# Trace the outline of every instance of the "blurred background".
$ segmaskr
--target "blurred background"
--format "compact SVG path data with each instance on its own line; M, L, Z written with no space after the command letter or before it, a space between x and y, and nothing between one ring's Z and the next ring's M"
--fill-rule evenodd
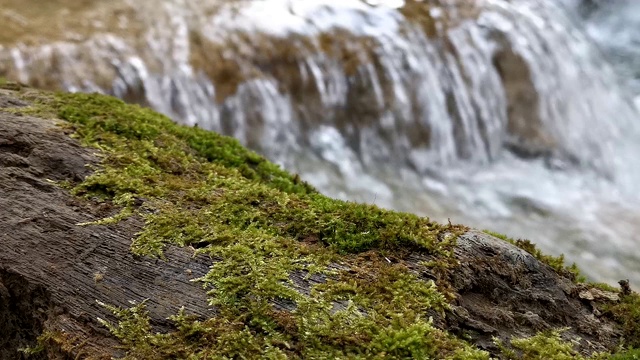
M328 195L451 221L533 240L545 253L563 254L593 280L614 283L624 277L639 285L640 279L640 1L630 0L234 0L0 0L0 76L41 88L105 93L158 110L176 121L227 134L300 176Z

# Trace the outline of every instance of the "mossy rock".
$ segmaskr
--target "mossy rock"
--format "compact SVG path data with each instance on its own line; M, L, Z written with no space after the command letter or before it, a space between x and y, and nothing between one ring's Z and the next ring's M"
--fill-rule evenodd
M0 218L0 289L0 315L11 320L0 326L0 334L17 334L0 344L0 356L55 357L153 359L294 358L325 359L350 358L418 359L561 358L603 358L627 345L639 345L637 325L626 315L635 316L636 294L618 295L616 289L608 289L609 300L584 298L593 285L579 283L574 269L567 270L561 260L542 255L528 242L511 242L456 224L439 224L423 217L327 198L300 179L241 146L236 140L196 128L183 127L154 112L104 95L45 93L4 83L0 94L0 206L11 210Z

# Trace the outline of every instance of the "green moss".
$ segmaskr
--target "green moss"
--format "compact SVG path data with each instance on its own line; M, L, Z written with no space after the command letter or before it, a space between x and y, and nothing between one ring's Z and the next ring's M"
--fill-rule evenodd
M610 359L613 360L640 360L640 349L630 349L628 350L627 350L611 356Z
M467 230L464 226L432 223L428 218L380 209L375 206L339 201L318 194L311 186L240 145L236 140L196 128L183 127L154 112L107 96L80 94L33 95L26 91L21 94L36 104L20 112L54 116L67 121L74 134L83 144L98 149L102 160L95 172L81 183L65 185L76 195L113 203L122 209L115 216L84 225L111 225L133 215L146 223L131 245L132 252L145 256L161 256L167 245L191 246L215 259L209 272L197 280L208 290L209 302L218 309L214 317L198 321L182 312L171 318L177 330L170 334L152 333L144 303L125 309L106 306L120 319L115 324L101 321L122 343L130 359L187 358L252 358L280 359L291 358L488 359L488 354L434 326L430 317L449 309L448 285L420 279L402 262L403 254L414 249L435 256L431 266L448 270L457 266L453 253L457 235ZM571 344L564 342L557 331L512 341L504 356L525 359L578 357ZM635 293L602 311L624 325L626 346L638 346L639 301ZM565 268L563 258L543 255L530 243L489 232L526 250L556 270L580 278L575 267ZM327 280L302 291L293 279L315 275ZM286 311L272 304L288 304Z
M549 359L560 360L567 360L574 359L578 360L597 359L606 359L610 355L603 353L596 353L589 357L585 357L579 354L575 349L575 344L571 342L564 340L561 336L563 329L541 332L529 338L513 339L510 342L511 347L506 347L498 341L495 342L501 350L503 358L511 360L545 360Z
M199 321L182 312L171 318L178 330L169 334L152 333L144 303L125 309L106 306L120 319L114 324L101 321L122 343L129 359L183 358L272 358L489 359L488 354L434 326L430 317L447 311L451 297L446 283L436 283L419 278L402 262L403 254L412 249L436 256L430 266L449 270L457 266L453 254L456 236L467 230L463 225L438 224L414 215L384 210L374 206L338 201L318 194L312 187L240 145L236 140L203 130L176 125L166 117L107 96L80 94L37 95L26 90L21 93L36 105L19 111L62 118L82 143L100 150L102 161L94 173L79 184L65 184L75 195L115 203L122 211L111 217L83 225L112 225L131 215L143 219L146 224L130 246L134 254L161 257L167 245L191 246L215 259L209 272L198 280L208 291L209 301L218 310L214 317ZM570 343L563 342L559 332L552 332L511 341L509 348L503 346L503 356L517 359L580 358ZM601 310L624 326L626 346L639 346L640 301L635 293ZM522 248L558 271L580 279L576 266L565 268L563 258L543 255L532 243L489 232ZM302 292L294 277L323 276L325 281ZM276 302L289 305L286 311L272 306ZM629 349L625 359L637 353Z
M581 274L576 264L574 262L571 266L566 266L565 263L564 255L557 256L545 255L529 240L518 239L516 240L505 235L488 230L482 230L486 233L493 236L510 243L526 251L540 261L548 265L560 274L568 276L575 282L585 282L586 278Z
M67 332L59 329L53 330L45 328L40 336L36 339L36 343L32 346L17 349L27 358L32 358L32 356L36 358L55 358L62 354L77 350L83 347L86 342L86 338L84 336L81 338L73 337ZM91 359L100 357L101 353L96 357L88 357Z
M3 77L0 77L0 89L16 91L18 91L22 90L23 86L22 84L10 81ZM5 111L11 109L4 109Z
M309 193L314 191L309 185L290 175L259 155L244 148L237 140L196 128L189 128L177 125L167 118L147 109L128 105L120 100L111 97L82 94L58 94L55 101L51 104L60 118L76 124L77 135L87 144L92 144L106 151L119 153L117 157L112 157L108 160L116 161L110 169L114 171L126 170L130 172L118 178L132 182L128 188L118 189L123 192L129 192L133 190L148 191L150 183L142 184L136 177L148 177L154 180L164 172L168 172L172 175L189 175L189 165L198 166L204 161L234 169L247 179L257 180L286 192ZM118 188L114 184L110 184L110 188Z
M352 304L330 314L324 303L309 299L300 303L300 313L290 315L291 320L275 315L271 318L254 318L252 322L234 321L221 317L198 321L181 312L171 318L178 330L171 334L149 334L149 319L143 304L124 309L106 306L119 318L118 324L103 323L129 350L126 359L194 358L237 358L276 359L298 358L309 359L333 359L338 358L361 359L489 359L488 355L465 344L434 328L428 319L420 319L408 324L396 317L390 320L392 324L383 328L376 324L373 314L363 315L359 309ZM276 334L262 332L266 328L283 331ZM294 336L289 332L298 325L296 329L302 332ZM282 326L279 322L287 323L290 327Z
M616 293L620 291L620 289L612 286L606 283L589 283L589 286L605 291L610 292Z
M100 149L101 163L94 173L81 183L71 185L73 194L116 204L122 209L117 215L84 226L113 224L129 216L141 217L146 224L131 244L132 251L138 255L161 256L166 245L191 246L215 260L209 272L198 280L208 291L209 301L218 310L215 317L198 322L182 313L173 318L178 330L171 334L152 334L143 303L128 309L109 308L120 318L117 324L103 323L123 344L130 359L185 358L424 358L487 359L487 354L435 327L429 317L448 308L448 298L438 284L418 278L402 263L400 254L412 249L435 255L437 266L444 268L455 266L453 249L457 235L467 229L463 226L438 224L414 215L383 210L375 206L339 201L320 195L309 185L240 145L236 140L196 128L181 127L160 114L106 96L82 94L58 94L32 97L33 107L20 109L25 113L51 114L66 121L82 144ZM302 292L292 278L316 274L325 277L327 281ZM289 304L287 312L274 307L274 302Z
M636 293L632 293L627 295L622 295L620 302L613 304L605 304L601 306L601 310L605 315L610 316L615 320L622 325L624 333L624 345L633 348L640 348L640 295ZM637 351L632 353L637 354Z

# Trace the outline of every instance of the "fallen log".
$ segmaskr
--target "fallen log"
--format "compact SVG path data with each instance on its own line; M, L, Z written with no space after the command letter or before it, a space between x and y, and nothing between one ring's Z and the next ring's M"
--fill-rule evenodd
M530 349L511 340L541 336L577 357L619 350L620 343L638 344L637 329L625 323L627 305L637 303L637 295L577 282L574 274L544 257L489 234L455 225L438 225L417 217L326 199L295 177L272 169L264 160L231 146L230 159L206 155L223 140L213 139L202 149L189 136L208 138L203 130L193 135L179 126L167 131L186 142L173 146L166 137L144 127L154 138L114 123L91 129L92 124L113 116L108 108L82 118L76 107L107 97L78 95L78 102L14 85L0 89L0 354L0 359L110 358L127 356L134 358L241 356L260 358L268 354L298 359L317 354L372 358L490 356L526 356ZM156 163L164 172L137 173L125 181L114 181L113 174L125 173L142 160ZM142 157L122 158L121 146L145 146ZM220 343L226 335L248 343L237 348ZM171 148L183 155L178 159L165 158L161 150ZM142 178L154 183L137 190L131 183ZM174 186L175 198L157 189L167 184ZM143 317L125 311L144 303ZM128 115L143 110L118 103ZM188 186L173 184L180 177L188 178ZM131 136L120 144L113 134ZM168 218L176 223L169 228L160 227ZM202 192L190 192L195 186L206 186ZM249 200L247 187L257 196ZM188 320L174 315L188 314Z

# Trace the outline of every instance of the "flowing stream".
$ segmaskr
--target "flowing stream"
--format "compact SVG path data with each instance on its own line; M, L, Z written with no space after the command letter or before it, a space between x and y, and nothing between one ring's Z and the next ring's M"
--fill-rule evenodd
M364 202L497 231L536 242L546 253L564 254L593 279L612 283L625 277L640 284L640 201L640 116L633 104L634 92L620 66L629 62L612 60L604 46L615 33L606 26L610 13L583 8L577 0L440 0L416 1L300 0L211 1L193 0L82 2L56 0L56 8L37 11L37 0L0 0L0 18L15 30L11 36L0 37L0 75L44 88L104 92L159 110L179 122L228 134L302 177L330 196Z
M640 2L632 0L615 0L611 1L599 0L582 1L572 0L565 0L570 8L578 14L583 25L587 32L602 50L602 55L613 64L622 83L629 87L635 98L636 106L640 107Z

